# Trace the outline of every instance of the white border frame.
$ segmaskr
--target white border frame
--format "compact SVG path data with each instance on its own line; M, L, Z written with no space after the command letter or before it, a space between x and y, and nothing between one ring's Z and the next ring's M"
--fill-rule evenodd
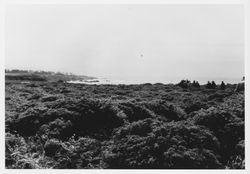
M247 31L250 27L248 21L250 14L250 4L248 0L0 0L0 65L1 71L0 82L0 105L0 114L1 118L0 123L0 173L6 174L17 173L63 173L67 172L78 173L125 173L129 172L136 173L143 173L147 174L152 173L161 173L165 172L178 173L208 173L212 172L227 173L250 173L249 166L249 157L250 153L249 148L249 133L250 129L249 124L249 102L249 79L248 77L250 69L248 69L250 61L247 59L249 52L249 42L250 37ZM246 149L245 154L245 160L246 166L245 170L108 170L110 169L102 170L98 169L90 170L85 169L69 170L71 169L64 170L50 169L42 170L32 169L27 170L23 169L22 170L14 169L5 169L5 84L4 80L5 58L5 9L8 4L240 4L244 5L245 23L245 50L244 48L245 56L245 86L246 88L245 95L245 145Z

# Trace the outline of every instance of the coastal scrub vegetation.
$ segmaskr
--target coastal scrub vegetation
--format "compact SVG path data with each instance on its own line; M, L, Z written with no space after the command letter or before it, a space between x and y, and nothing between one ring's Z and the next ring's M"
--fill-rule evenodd
M32 81L28 83L20 83L20 81L7 80L5 88L5 106L6 112L5 119L6 131L5 150L6 168L17 169L23 168L38 169L54 168L59 169L101 168L120 169L239 169L245 169L244 122L244 90L235 92L236 85L222 83L218 85L212 82L202 85L195 81L184 80L177 84L165 84L117 85L101 85L71 84L62 82Z

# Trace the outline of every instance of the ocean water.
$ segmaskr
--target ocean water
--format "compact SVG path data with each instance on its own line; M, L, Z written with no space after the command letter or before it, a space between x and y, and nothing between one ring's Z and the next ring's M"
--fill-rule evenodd
M221 78L223 77L217 78L201 78L203 77L195 78L161 78L163 77L155 78L149 78L147 79L146 77L142 78L130 78L118 78L111 77L107 78L98 78L90 80L81 80L83 81L78 80L72 81L68 81L68 83L87 84L94 84L98 85L105 84L111 84L115 85L124 84L128 85L131 84L140 84L149 83L153 84L157 83L170 84L174 84L178 83L182 80L189 80L192 82L193 80L197 81L201 84L205 84L209 81L215 81L216 84L220 84L223 80L227 85L227 83L234 84L241 82L242 77L236 78Z

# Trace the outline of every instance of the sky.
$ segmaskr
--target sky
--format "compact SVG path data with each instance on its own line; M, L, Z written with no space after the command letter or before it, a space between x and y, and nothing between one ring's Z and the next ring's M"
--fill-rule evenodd
M176 82L182 79L198 80L204 82L210 80L232 82L239 81L244 74L244 13L242 5L144 5L66 5L8 5L6 12L6 53L5 66L9 69L17 68L22 69L44 70L65 72L128 81L136 83L149 82Z

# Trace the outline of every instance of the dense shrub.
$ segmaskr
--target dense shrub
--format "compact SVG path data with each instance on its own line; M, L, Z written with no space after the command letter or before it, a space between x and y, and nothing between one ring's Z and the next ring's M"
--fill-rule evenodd
M221 144L221 148L220 153L222 157L222 162L225 164L229 157L232 153L234 150L235 145L239 142L239 141L244 139L244 122L230 113L218 108L213 107L206 110L202 110L198 112L197 113L194 117L194 123L199 125L203 125L210 129L210 130L214 132L215 135L219 140Z
M187 89L190 85L190 81L188 80L181 80L177 85L181 87L182 88Z
M69 142L66 142L62 143L63 148L59 151L58 151L54 157L54 160L56 160L55 168L64 169L68 169L73 168L71 169L82 168L99 168L101 164L101 158L100 153L101 145L99 141L97 140L86 137L77 139L76 140L73 136L72 138L67 141Z
M244 120L245 114L245 108L244 95L240 94L234 94L226 98L224 102L220 105L223 110L227 110L227 112L231 113L231 114L236 116L242 119L243 120Z
M152 131L151 128L152 119L143 119L145 120L140 120L127 125L128 126L121 127L123 128L118 128L116 133L115 134L116 139L117 137L121 138L126 136L129 135L134 135L145 136Z
M71 110L77 111L79 115L75 117L71 120L75 130L77 134L85 135L91 133L97 134L97 133L105 137L105 136L109 136L112 132L113 129L122 125L124 121L125 116L118 108L107 101L91 100L82 99L82 100L77 103L75 103L75 107L73 109L71 106Z
M115 140L109 151L105 155L105 160L109 168L150 168L221 168L222 166L218 159L219 157L215 155L219 148L219 144L216 138L207 130L198 126L190 125L179 122L173 122L166 124L164 123L151 121L151 123L147 121L143 123L151 125L151 132L143 136L139 136L137 132L143 132L145 128L144 126L137 126L136 131L133 131L133 127L129 126L117 132ZM142 122L139 123L143 125Z
M45 155L51 157L55 155L58 150L62 147L61 143L57 140L55 139L51 139L47 141L44 146Z
M216 88L216 84L213 80L212 82L208 81L206 85L206 88L211 89L215 89Z
M222 80L220 87L221 90L225 90L226 86L224 82Z
M111 134L113 129L122 125L124 120L125 116L119 109L107 101L92 100L86 99L82 99L67 103L56 105L61 107L53 109L48 109L31 108L25 112L10 124L12 129L16 130L20 133L26 135L33 135L39 130L42 125L50 125L46 127L50 133L50 135L54 135L56 137L66 138L70 136L74 133L84 135L91 133L96 134L94 135L100 134L101 137L105 137Z
M160 100L154 100L150 102L145 102L143 103L148 109L152 111L156 114L165 118L169 121L174 120L176 121L185 119L186 114L180 107L176 106L172 103L166 102L168 101Z
M127 118L129 122L131 122L148 118L152 118L155 117L154 113L148 109L143 105L139 103L127 102L121 102L123 103L119 103L119 106L122 111L126 114L126 118Z
M49 137L50 138L58 138L64 140L70 137L74 134L73 127L73 125L71 121L70 120L66 120L58 118L57 119L53 121L48 124L45 124L40 127L38 133L41 135L45 135Z
M227 162L226 168L235 169L245 169L245 145L244 140L240 140L242 141L239 141L237 145L236 144L234 152Z
M5 117L6 133L5 150L6 168L85 168L126 168L130 169L137 168L193 169L220 168L241 169L245 168L244 128L245 106L243 91L234 92L236 85L227 84L224 90L202 86L198 87L197 82L183 81L184 86L171 84L167 85L161 84L125 85L92 85L70 84L58 82L32 82L33 85L16 82L6 83L5 107L6 111Z
M194 80L192 84L192 87L196 88L200 88L200 86L199 82Z
M5 151L5 156L6 156L5 160L6 164L6 168L15 169L39 169L43 168L44 169L53 167L53 161L45 156L44 157L43 148L44 150L43 144L40 138L36 137L32 137L28 139L24 139L24 138L18 135L8 133L6 134Z

